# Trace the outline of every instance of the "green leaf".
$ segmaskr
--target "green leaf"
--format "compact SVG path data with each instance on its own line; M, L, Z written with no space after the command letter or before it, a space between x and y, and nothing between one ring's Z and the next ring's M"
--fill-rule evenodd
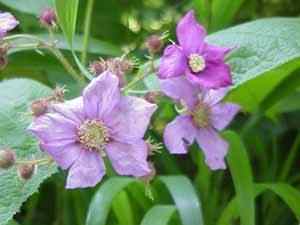
M76 25L78 10L79 0L55 0L55 5L59 23L69 44L72 49L73 44L73 40L75 33L76 29Z
M299 206L300 198L300 191L295 188L285 183L263 183L261 184L256 184L254 185L255 189L255 197L259 196L260 195L266 191L269 190L273 192L281 198L289 207L293 212L297 219L300 220L300 204ZM233 221L238 218L240 211L238 205L237 197L234 197L228 204L226 208L224 210L217 224L220 225L227 225L231 223Z
M255 225L255 213L254 190L253 179L252 175L250 162L248 158L246 149L241 141L239 136L235 133L231 131L227 131L224 135L229 142L230 149L229 150L228 159L227 157L229 167L234 184L235 190L238 197L237 200L239 208L241 219L241 225Z
M231 23L234 18L234 17L240 8L244 1L245 0L216 0L212 1L212 8L211 23L210 25L213 30L218 30L227 26Z
M11 80L0 82L0 147L9 147L15 150L18 158L19 159L45 158L45 154L40 151L37 142L25 131L31 120L27 113L30 102L36 99L49 94L50 89L41 84L31 80L21 79L15 79ZM0 225L3 225L7 223L19 209L24 201L35 192L37 191L41 183L55 172L56 172L56 166L52 164L50 165L39 166L35 175L29 181L25 182L20 180L17 175L16 168L12 168L8 170L4 170L0 171L1 174L0 179Z
M167 225L176 212L176 207L171 205L157 205L148 210L141 223L141 225Z
M89 208L87 216L86 225L103 225L107 224L106 222L114 197L119 193L127 186L132 183L135 182L135 179L120 177L112 177L102 184L98 190L93 198Z
M165 184L171 195L175 203L181 219L183 225L200 225L204 224L203 221L202 211L200 202L193 186L189 179L183 176L161 176L159 179Z
M241 104L246 111L255 111L264 98L284 79L296 69L300 67L300 47L299 43L300 37L300 19L296 18L273 18L271 19L263 19L247 23L227 29L223 31L210 35L207 40L211 43L222 46L233 47L234 49L232 53L228 58L228 62L231 66L233 75L234 87L228 98L228 100Z
M25 0L27 1L19 0L0 0L0 2L8 7L9 7L18 11L36 15L39 15L43 9L53 6L53 4L52 0Z

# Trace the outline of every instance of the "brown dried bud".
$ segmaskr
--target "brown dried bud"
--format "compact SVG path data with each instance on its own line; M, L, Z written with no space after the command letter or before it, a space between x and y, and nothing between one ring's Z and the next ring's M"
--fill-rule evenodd
M18 166L18 173L19 177L23 180L27 180L31 179L34 174L36 170L36 165L34 164L22 164Z
M153 103L158 103L159 101L159 99L162 95L162 93L158 91L151 91L147 93L146 93L144 97L145 100L149 102L155 104Z
M15 152L13 150L9 149L3 149L5 150L0 150L0 168L5 169L7 169L11 167L15 164L16 158Z
M50 27L55 27L56 25L56 19L57 21L56 15L54 9L50 8L45 8L47 9L44 9L41 13L39 17L40 22L43 26Z
M6 66L8 63L7 57L8 45L6 44L4 44L0 46L0 70L3 70Z
M47 99L39 99L32 102L31 107L32 114L36 117L40 116L46 113L48 109L49 103Z
M145 43L146 47L151 54L154 54L160 52L161 49L163 45L163 42L161 37L157 35L151 35L151 36L147 38Z
M56 88L54 90L53 95L51 100L53 100L55 102L64 102L65 94L68 91L64 88L66 87L62 87L56 86Z

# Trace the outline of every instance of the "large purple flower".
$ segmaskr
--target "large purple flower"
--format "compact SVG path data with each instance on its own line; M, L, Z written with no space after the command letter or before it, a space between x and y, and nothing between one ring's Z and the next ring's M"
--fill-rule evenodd
M52 156L61 168L66 169L70 168L66 186L68 188L90 187L95 185L100 182L105 173L105 169L102 157L107 155L117 173L121 175L129 175L137 177L145 176L151 172L147 160L147 145L143 138L151 117L157 106L137 97L121 96L119 86L119 81L117 77L109 72L104 72L87 86L83 92L83 96L67 102L52 105L49 112L35 119L28 129L39 139L41 148Z
M161 79L186 75L189 81L197 84L203 88L214 88L214 89L227 86L232 83L231 74L229 65L225 64L224 59L225 55L230 51L230 48L219 47L208 44L204 40L206 33L205 29L196 21L193 11L189 11L179 22L177 26L176 32L179 44L179 45L174 44L167 46L161 59L158 74Z
M164 142L169 151L174 154L183 154L187 153L187 146L192 144L196 140L198 144L202 149L204 153L207 165L213 170L222 169L226 169L224 158L228 149L228 143L219 136L218 132L224 129L232 120L238 112L240 108L238 105L231 103L221 103L221 101L226 94L228 89L227 88L223 88L216 90L201 91L199 87L187 81L185 77L176 77L160 81L161 88L164 93L175 100L184 104L186 108L183 114L179 115L170 123L166 127L164 133Z
M13 15L7 12L6 12L1 13L0 11L0 38L6 35L7 32L15 28L19 23Z

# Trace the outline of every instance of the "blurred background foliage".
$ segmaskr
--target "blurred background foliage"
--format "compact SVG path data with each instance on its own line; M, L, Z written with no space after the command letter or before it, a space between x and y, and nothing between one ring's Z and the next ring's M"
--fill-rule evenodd
M206 225L218 225L240 224L235 207L231 200L234 196L234 189L229 171L210 172L204 164L202 155L194 145L191 154L179 157L169 155L164 148L161 153L152 157L159 175L178 175L174 177L162 177L154 181L151 187L153 200L145 195L145 185L130 179L111 180L101 183L97 188L81 190L64 190L65 173L61 171L50 178L40 187L39 192L31 196L14 218L20 225L89 225L112 224L127 225L142 224L182 224L186 225L201 224L202 218ZM282 16L289 17L298 17L300 13L300 0L152 0L122 0L98 1L94 0L90 33L90 47L87 62L100 57L110 57L119 55L129 49L134 51L130 54L140 59L140 63L146 62L144 43L145 38L152 34L161 34L167 30L171 33L169 39L175 40L174 32L177 20L190 8L194 8L200 20L207 27L209 34L234 25L261 18ZM247 172L247 158L236 165L237 171L240 165L247 173L252 170L255 182L272 183L284 182L300 189L300 177L299 170L300 156L298 152L300 143L299 126L300 122L299 80L283 82L279 92L290 89L290 84L294 83L293 92L287 91L284 97L266 112L259 109L254 113L240 115L231 127L242 135L252 168ZM42 56L33 51L20 51L8 56L9 64L0 74L0 80L16 77L27 77L52 87L58 84L66 85L70 89L69 97L78 95L80 91L74 82L69 78L61 65L51 56L47 54ZM286 187L281 183L277 186L267 185L258 186L255 190L259 193L266 189L272 190L256 198L256 225L288 225L298 224L300 202L299 193L293 194L296 190L286 191ZM48 0L0 0L0 11L10 11L22 22L15 32L44 35L47 31L39 25L37 15ZM152 128L148 135L160 142L162 127L175 116L175 112L170 102L163 98L154 119ZM80 0L79 14L77 26L78 36L74 42L80 51L83 42L82 35L86 27L86 22L87 0ZM240 151L241 145L233 133L226 133L232 145ZM67 46L61 43L66 55L70 56ZM247 189L247 183L241 183L241 189ZM201 202L203 213L203 219L201 215L199 203ZM187 175L189 180L179 175ZM299 76L297 70L293 77ZM97 194L91 203L95 191ZM176 202L177 210L172 203ZM232 203L232 208L227 206ZM230 215L228 221L226 215Z

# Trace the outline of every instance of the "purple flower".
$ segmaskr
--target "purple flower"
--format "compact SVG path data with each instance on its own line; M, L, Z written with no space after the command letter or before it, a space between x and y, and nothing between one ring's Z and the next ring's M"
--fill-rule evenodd
M238 105L231 103L221 103L221 101L227 93L228 88L223 88L216 90L201 91L199 87L191 83L184 77L176 77L171 79L161 80L161 89L165 94L174 99L183 103L186 108L184 113L178 116L170 123L166 127L164 133L164 142L169 151L174 154L183 154L187 153L187 146L192 144L195 140L204 152L206 163L212 170L222 169L226 169L224 158L228 149L228 143L219 136L218 132L224 129L232 120L238 112L240 108Z
M6 35L7 32L15 28L19 23L13 15L7 12L6 12L1 13L0 11L0 38Z
M161 59L158 74L161 79L180 76L185 74L188 80L198 85L203 88L214 89L227 86L232 84L231 74L229 65L225 64L224 59L225 55L230 51L230 48L217 47L204 42L204 40L206 33L205 29L196 21L193 11L189 11L179 22L177 26L176 32L179 43L179 45L174 44L167 46Z
M129 175L137 177L145 176L151 172L147 160L147 145L143 138L151 117L157 106L146 101L140 98L128 96L120 96L119 80L116 76L109 72L104 72L90 83L83 92L83 96L60 104L55 104L51 106L50 112L36 118L28 129L39 139L41 148L52 156L61 168L69 170L66 187L68 188L91 187L100 182L105 173L105 167L102 157L107 155L117 173L121 175Z

